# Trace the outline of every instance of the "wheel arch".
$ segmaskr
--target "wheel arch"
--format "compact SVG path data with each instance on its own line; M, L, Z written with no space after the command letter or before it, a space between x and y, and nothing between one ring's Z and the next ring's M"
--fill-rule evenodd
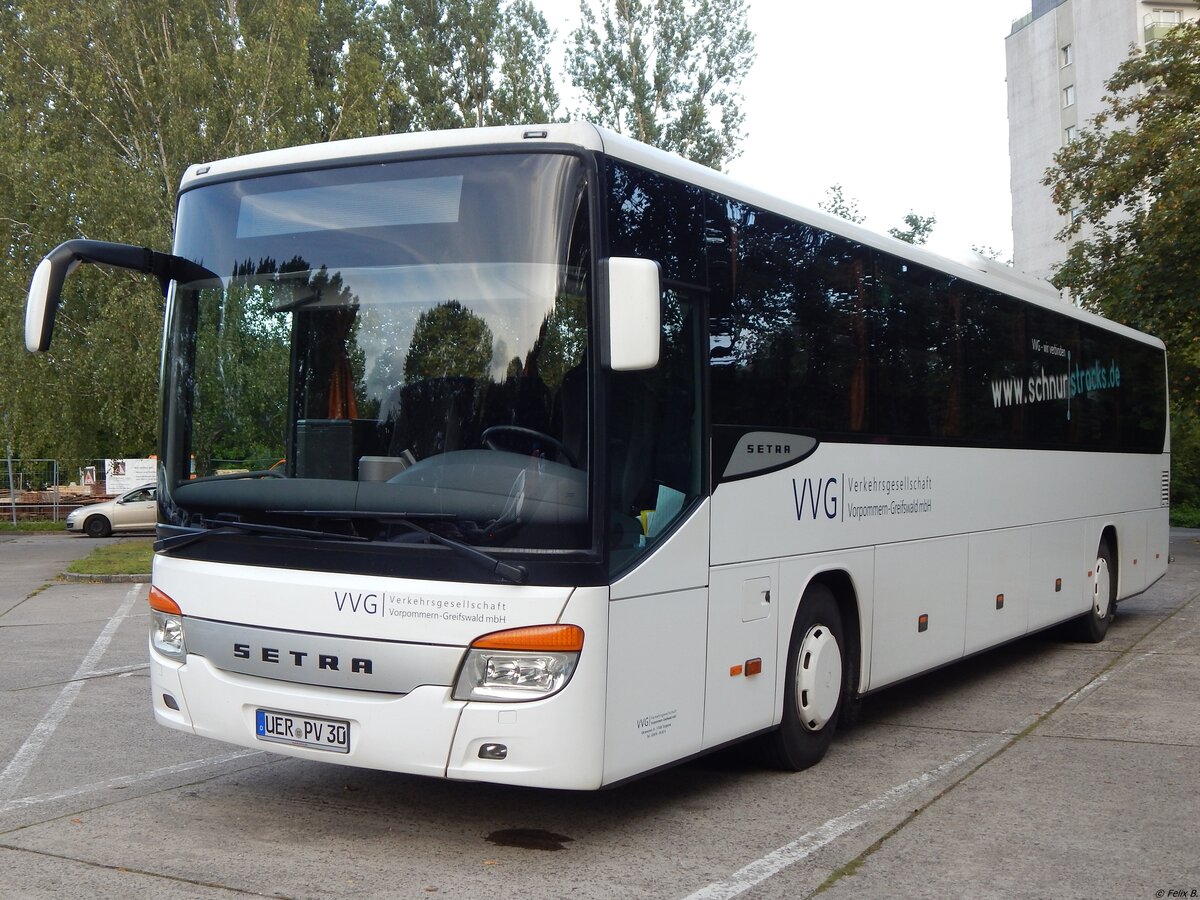
M1115 523L1108 522L1101 530L1095 551L1098 552L1101 545L1107 545L1110 552L1110 566L1113 570L1112 575L1117 586L1117 597L1120 598L1123 594L1121 587L1121 572L1118 533Z

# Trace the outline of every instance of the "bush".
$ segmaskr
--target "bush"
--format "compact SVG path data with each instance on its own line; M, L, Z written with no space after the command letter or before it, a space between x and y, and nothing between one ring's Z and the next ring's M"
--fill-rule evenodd
M1200 528L1200 507L1192 506L1176 506L1171 509L1170 523L1172 527L1193 528Z
M1172 410L1171 429L1171 498L1173 507L1184 508L1200 508L1200 418L1194 410L1183 410L1178 406Z

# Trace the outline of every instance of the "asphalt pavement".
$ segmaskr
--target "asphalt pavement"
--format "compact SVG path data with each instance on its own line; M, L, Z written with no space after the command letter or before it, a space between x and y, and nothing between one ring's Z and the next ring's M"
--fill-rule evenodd
M3 625L3 615L22 602L32 593L52 583L69 564L88 555L99 546L130 539L125 537L94 539L64 532L15 532L0 532L0 621ZM146 538L144 534L136 537Z
M1173 530L1169 574L1147 592L1123 603L1104 643L1080 646L1047 634L1030 637L869 697L859 727L838 736L823 763L797 775L769 771L735 753L703 758L609 791L581 794L451 782L326 765L218 743L158 727L150 715L146 669L147 585L63 583L55 574L98 542L61 535L0 535L0 898L459 897L587 898L876 897L1169 898L1200 895L1200 532Z

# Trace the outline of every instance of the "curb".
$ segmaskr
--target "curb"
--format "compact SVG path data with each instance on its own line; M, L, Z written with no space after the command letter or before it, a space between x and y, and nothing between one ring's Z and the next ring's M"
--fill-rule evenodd
M117 574L113 575L83 574L64 572L58 576L62 581L81 583L148 583L152 580L150 574Z

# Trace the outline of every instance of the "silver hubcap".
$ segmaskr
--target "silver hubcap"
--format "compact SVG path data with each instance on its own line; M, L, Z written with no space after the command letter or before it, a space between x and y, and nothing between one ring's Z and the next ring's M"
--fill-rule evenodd
M1111 591L1111 575L1107 561L1103 558L1097 558L1093 583L1093 612L1099 618L1106 618L1109 611L1109 602Z
M797 712L804 727L811 731L820 731L835 713L840 695L842 680L842 658L838 643L828 628L820 623L809 628L800 646L795 678Z

